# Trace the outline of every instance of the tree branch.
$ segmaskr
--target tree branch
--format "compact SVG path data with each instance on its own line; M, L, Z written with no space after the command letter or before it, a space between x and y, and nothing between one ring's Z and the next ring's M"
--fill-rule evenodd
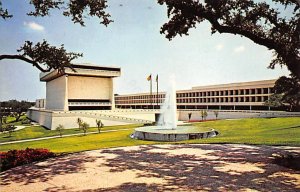
M0 60L7 59L16 59L24 61L28 63L30 63L34 66L38 68L41 72L49 72L51 69L52 68L44 69L36 62L21 55L0 55Z

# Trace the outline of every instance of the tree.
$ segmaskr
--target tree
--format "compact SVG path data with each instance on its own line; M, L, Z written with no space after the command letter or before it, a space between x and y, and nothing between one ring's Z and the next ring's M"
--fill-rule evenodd
M264 104L265 105L269 107L273 107L276 108L280 107L284 105L283 102L283 95L281 94L273 94L269 96L268 100L265 101Z
M67 17L71 17L71 18L74 23L78 23L82 26L85 26L84 19L88 16L97 17L100 19L100 23L106 26L113 21L110 18L110 14L106 13L106 9L108 6L106 0L71 0L67 1L59 0L30 0L30 4L34 6L34 10L26 14L29 16L40 17L49 16L51 10L55 9L62 10L62 14ZM38 69L43 72L47 72L53 69L57 69L59 72L64 71L65 67L68 67L72 69L71 61L79 57L84 56L80 53L67 52L62 44L61 47L52 46L44 39L43 42L39 42L34 45L32 41L26 41L24 45L17 51L21 54L4 54L0 55L0 60L7 59L16 59L24 61L31 64ZM5 20L13 17L8 10L3 8L1 0L0 1L0 17Z
M89 127L89 124L85 122L83 122L82 125L82 127L81 127L84 133L85 136L86 134L86 133Z
M101 130L101 129L104 125L101 120L96 120L96 124L98 129L99 134Z
M274 89L275 94L281 94L282 96L281 102L286 103L288 103L290 107L290 111L300 111L300 81L296 78L291 77L291 78L283 76L277 80L275 84Z
M274 57L269 66L272 70L278 64L281 66L286 65L290 72L292 77L297 77L298 81L300 78L300 55L299 51L300 41L300 2L297 0L276 0L259 2L254 0L206 0L202 1L194 0L187 0L183 1L173 0L157 0L160 5L166 4L167 6L169 21L161 27L161 32L170 40L177 35L188 35L189 28L195 28L197 23L208 21L211 25L211 30L212 34L217 32L222 33L226 33L243 36L251 40L255 43L266 47L274 52ZM294 9L289 17L280 13L274 6L282 6Z
M208 115L207 111L205 110L201 110L201 112L202 122L205 118L206 121L206 118Z
M193 113L188 113L188 117L189 121L190 121L192 114Z
M83 122L81 118L77 118L77 122L79 129L79 131L82 127Z
M219 113L220 112L216 110L215 112L214 110L214 114L216 118L216 120L217 120Z
M64 126L60 124L56 127L56 131L58 131L60 136L61 138L62 136L62 131L64 130Z
M3 116L2 121L3 124L7 124L7 117L5 116Z
M25 101L10 100L6 102L6 105L9 109L10 107L11 115L16 118L16 122L19 121L20 118L23 114L25 112L32 106L32 103Z
M14 132L16 128L15 125L11 124L10 125L6 125L5 130L6 131L9 133L9 137L11 137L12 133L13 132Z

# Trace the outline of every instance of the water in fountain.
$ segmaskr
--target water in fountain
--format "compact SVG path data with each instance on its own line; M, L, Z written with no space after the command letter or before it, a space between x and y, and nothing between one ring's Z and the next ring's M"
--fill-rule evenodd
M177 125L177 117L176 113L177 109L176 102L176 95L175 82L175 78L176 77L172 76L170 78L170 87L166 94L164 102L161 106L160 114L161 114L159 118L158 125L160 128L167 129L176 129Z
M174 75L170 80L170 89L166 93L165 99L163 105L161 105L160 115L159 120L157 126L148 126L140 127L136 128L134 133L130 136L132 138L144 140L163 141L180 141L192 139L198 139L212 137L216 136L218 133L214 129L206 128L204 130L198 127L192 126L191 125L185 126L180 126L180 128L177 128L177 120L176 97L175 84L175 80Z

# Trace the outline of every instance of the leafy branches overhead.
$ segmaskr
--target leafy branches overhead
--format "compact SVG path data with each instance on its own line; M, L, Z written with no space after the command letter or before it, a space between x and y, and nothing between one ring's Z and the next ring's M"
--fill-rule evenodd
M107 0L69 0L68 2L63 0L30 0L30 4L34 6L34 11L27 13L27 15L36 17L40 16L42 17L50 15L50 10L55 9L62 10L64 16L70 17L74 23L78 23L83 26L85 26L84 22L84 18L88 16L97 17L100 19L100 23L106 26L112 22L110 14L106 13L107 4ZM0 2L0 15L3 19L11 17L11 15L9 15L7 10L3 10L1 6L1 0Z
M55 9L62 10L64 16L71 17L74 23L79 23L81 26L85 26L84 19L86 15L94 17L94 16L100 18L100 23L106 26L111 22L110 18L110 14L105 11L108 6L106 0L71 0L67 1L63 0L30 0L30 4L34 6L34 11L27 13L27 15L36 17L40 16L42 17L50 15L50 10ZM0 60L5 59L18 59L29 63L36 67L43 72L47 72L52 69L56 69L61 72L66 67L72 68L71 65L71 61L79 57L82 57L82 54L78 53L68 52L65 49L63 44L59 47L49 45L47 41L43 40L43 42L40 42L34 45L31 41L26 41L24 45L17 51L22 54L16 55L0 55ZM2 8L2 4L0 0L0 16L4 19L12 17L7 10Z
M30 63L41 71L43 72L47 72L51 70L52 69L56 69L61 72L65 70L63 69L66 67L72 68L71 63L71 61L79 57L83 57L81 53L66 52L64 45L61 45L61 47L52 46L45 40L42 41L44 42L38 42L38 43L34 45L31 41L26 41L24 45L18 50L16 50L22 54L16 55L0 55L0 60L5 59L18 59Z
M274 89L275 94L281 94L282 96L282 97L281 101L290 105L290 110L296 111L300 111L300 83L298 79L291 77L293 78L291 78L283 76L277 80L275 84Z
M282 65L286 65L292 73L292 76L297 76L300 80L300 60L299 56L300 36L300 3L296 0L273 0L272 4L265 1L258 2L253 0L204 0L204 2L196 0L187 0L183 1L171 0L158 0L158 4L167 4L169 21L161 27L161 32L170 40L179 35L188 35L189 28L195 28L197 24L206 21L210 22L212 34L217 33L215 32L224 33L237 34L249 38L254 42L267 48L274 51L274 57L269 66L270 68L274 68L276 64ZM294 9L289 18L281 15L277 8L272 8L273 4L278 4L284 7L290 6Z
M33 16L45 16L49 15L49 10L52 9L60 9L60 5L61 6L65 3L61 0L42 0L44 1L38 0L30 0L30 4L31 4L35 7L35 11L32 11L26 15Z
M105 10L108 6L107 5L107 1L105 0L70 0L70 1L68 5L68 9L62 13L66 16L71 16L74 23L78 23L83 26L84 26L84 22L83 20L84 14L83 14L86 9L89 9L88 14L88 15L93 16L95 16L101 19L100 23L105 25L106 26L111 22L113 21L111 20L110 19L110 14L106 13Z
M0 0L0 17L4 18L3 19L10 18L13 16L9 14L7 10L8 9L3 9L2 7L2 3Z

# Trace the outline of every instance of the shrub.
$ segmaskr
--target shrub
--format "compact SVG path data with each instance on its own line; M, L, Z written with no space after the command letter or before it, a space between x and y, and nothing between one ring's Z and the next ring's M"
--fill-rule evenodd
M22 124L30 124L32 122L28 119L23 119L21 123Z
M30 163L36 161L43 160L55 156L55 154L47 149L37 149L27 148L24 150L10 150L6 152L0 152L0 154L1 166L0 171L4 171L11 168Z

